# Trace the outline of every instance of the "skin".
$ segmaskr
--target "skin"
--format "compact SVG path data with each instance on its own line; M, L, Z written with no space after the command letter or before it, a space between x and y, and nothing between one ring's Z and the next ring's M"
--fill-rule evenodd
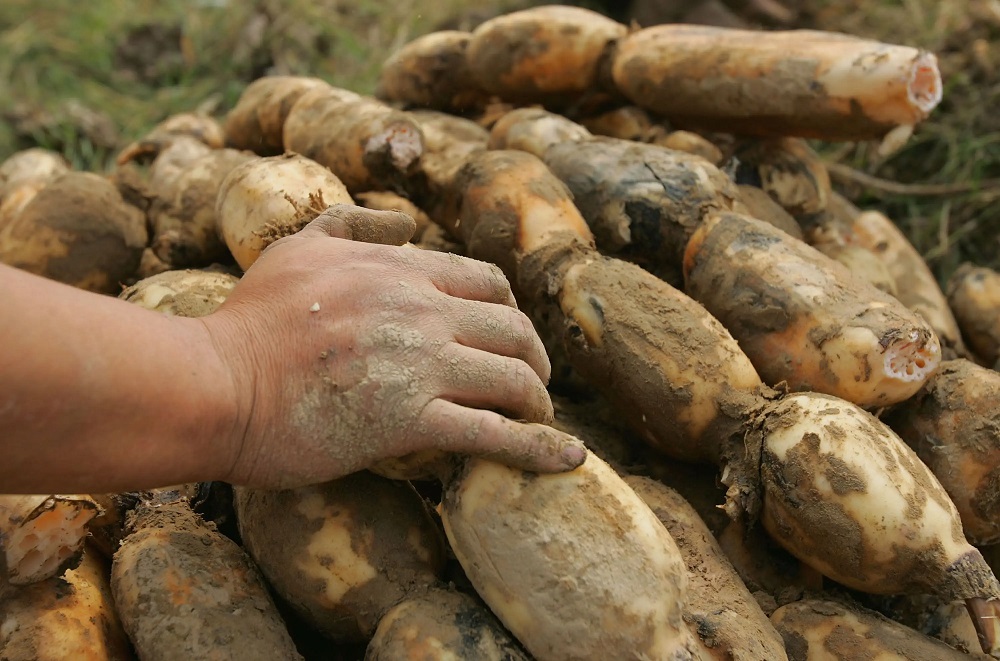
M287 487L331 480L385 459L431 448L477 455L542 473L571 470L587 456L578 440L541 424L552 420L552 406L545 389L550 367L542 345L527 318L517 310L506 278L491 265L450 255L343 240L349 229L340 214L325 214L300 232L271 244L217 311L202 318L171 317L0 266L0 347L0 453L0 491L10 493L126 491L187 482L217 480L261 488Z

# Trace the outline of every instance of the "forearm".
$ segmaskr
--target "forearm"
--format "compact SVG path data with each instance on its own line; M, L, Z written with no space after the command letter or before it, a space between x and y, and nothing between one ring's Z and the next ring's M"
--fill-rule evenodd
M232 453L237 406L231 376L220 360L201 321L157 314L109 297L84 292L0 265L0 478L0 493L37 492L109 492L223 478Z

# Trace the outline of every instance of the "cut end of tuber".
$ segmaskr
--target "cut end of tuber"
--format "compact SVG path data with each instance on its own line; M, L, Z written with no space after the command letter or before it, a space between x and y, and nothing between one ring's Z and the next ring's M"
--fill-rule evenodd
M995 658L1000 658L1000 601L979 598L966 599L966 605L976 630L979 641L985 654Z
M887 346L884 354L886 375L904 382L918 382L926 380L937 368L941 359L941 352L939 340L933 335L923 339L919 331L913 330L906 336L893 341Z
M56 574L70 561L79 554L88 535L87 524L98 512L95 504L88 501L51 499L41 507L45 510L11 531L6 551L6 557L10 583L16 585L28 584L40 581Z
M392 125L371 137L365 146L366 153L379 152L386 152L393 167L400 172L406 172L414 162L420 158L424 151L423 136L406 123Z
M907 88L909 101L924 114L928 114L938 105L942 98L943 90L942 81L935 56L930 53L923 53L915 60L911 70Z

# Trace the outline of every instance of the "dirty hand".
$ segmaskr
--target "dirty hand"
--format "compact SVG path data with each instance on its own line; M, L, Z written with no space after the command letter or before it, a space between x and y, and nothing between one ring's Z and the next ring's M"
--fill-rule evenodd
M579 441L540 423L552 422L553 408L545 387L551 366L529 319L517 309L507 281L497 267L458 256L336 238L351 235L344 215L383 214L381 220L411 222L406 215L341 207L325 214L298 233L270 245L217 312L203 319L224 361L231 367L241 407L232 445L231 482L260 487L288 487L333 479L365 468L378 461L430 449L480 455L521 468L543 472L569 470L582 463L586 455Z

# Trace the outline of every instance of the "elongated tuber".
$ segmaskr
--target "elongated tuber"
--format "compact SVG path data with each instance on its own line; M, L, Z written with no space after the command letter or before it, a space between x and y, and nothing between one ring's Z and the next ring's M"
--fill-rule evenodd
M254 81L244 89L235 107L227 114L224 126L225 145L232 148L250 150L262 156L280 155L285 149L283 134L285 122L295 102L307 91L318 88L326 89L331 86L319 78L296 76L267 76Z
M97 504L86 495L0 495L0 549L4 554L7 573L4 579L12 585L23 585L44 580L76 566L82 556L88 533L87 524L100 512Z
M145 136L130 144L120 152L117 158L117 165L121 166L131 161L151 156L155 157L175 140L182 136L196 139L211 149L223 147L224 137L222 127L210 116L198 113L182 113L167 118L155 127Z
M415 39L390 56L381 67L376 93L376 97L389 102L396 102L411 106L461 113L482 109L488 103L489 95L481 89L468 64L466 53L472 33L455 30L448 30L429 33Z
M1000 361L1000 273L984 267L975 267L970 264L963 264L953 275L948 284L948 302L954 313L963 335L976 353L980 356L986 365L992 365Z
M167 271L142 280L122 292L119 298L152 310L171 315L187 317L200 317L209 314L219 307L238 282L238 278L225 273L194 270Z
M734 156L737 162L736 178L738 182L760 186L774 200L794 217L809 216L824 211L832 194L830 178L824 163L806 141L795 138L775 138L763 140L745 140L736 146Z

